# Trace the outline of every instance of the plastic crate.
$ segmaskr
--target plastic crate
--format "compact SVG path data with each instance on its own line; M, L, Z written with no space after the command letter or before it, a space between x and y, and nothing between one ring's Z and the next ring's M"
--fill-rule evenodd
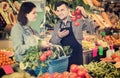
M52 74L55 72L57 72L61 73L67 70L68 66L68 60L69 56L62 56L64 57L59 57L61 58L53 60L49 60L48 68L48 72Z

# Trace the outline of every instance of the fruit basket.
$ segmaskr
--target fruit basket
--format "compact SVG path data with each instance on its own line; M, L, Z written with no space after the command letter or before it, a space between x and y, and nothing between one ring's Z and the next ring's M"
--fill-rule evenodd
M68 64L68 59L72 51L73 50L69 47L71 46L64 46L52 44L52 46L51 44L52 48L48 50L41 53L40 54L40 60L41 64L40 64L42 67L44 71L45 65L47 69L47 72L51 73L51 74L55 72L60 72L61 73L67 70ZM43 70L41 70L39 75L41 75L41 71Z
M48 72L52 74L52 73L57 72L61 73L67 70L68 66L68 62L70 62L68 60L69 56L63 56L58 59L53 60L49 60L48 68Z

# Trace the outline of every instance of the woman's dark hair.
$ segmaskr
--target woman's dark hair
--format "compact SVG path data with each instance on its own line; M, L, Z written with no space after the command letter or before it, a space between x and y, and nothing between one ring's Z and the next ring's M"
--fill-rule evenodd
M69 7L68 3L64 1L59 1L61 2L56 2L55 7L55 11L57 8L58 7L64 4L68 7Z
M26 14L31 13L29 12L33 11L31 10L37 6L31 2L26 2L22 3L22 4L19 11L17 19L18 19L18 23L19 21L21 25L26 25L28 21L27 16L26 18Z

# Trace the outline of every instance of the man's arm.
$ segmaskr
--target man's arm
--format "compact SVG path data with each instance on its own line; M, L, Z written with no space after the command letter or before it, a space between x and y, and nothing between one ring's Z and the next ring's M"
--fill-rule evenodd
M61 40L62 39L58 36L59 24L57 24L57 25L54 29L52 36L50 40L51 43L55 44L59 44Z
M90 21L88 20L90 19L84 19L84 23L82 27L83 32L85 29L89 34L93 34L95 32L95 28L94 24Z

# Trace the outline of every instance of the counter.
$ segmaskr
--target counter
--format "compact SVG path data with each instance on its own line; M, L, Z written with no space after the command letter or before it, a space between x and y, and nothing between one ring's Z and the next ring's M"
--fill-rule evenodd
M7 48L13 48L12 43L13 42L9 39L3 39L5 40L0 40L0 49Z

